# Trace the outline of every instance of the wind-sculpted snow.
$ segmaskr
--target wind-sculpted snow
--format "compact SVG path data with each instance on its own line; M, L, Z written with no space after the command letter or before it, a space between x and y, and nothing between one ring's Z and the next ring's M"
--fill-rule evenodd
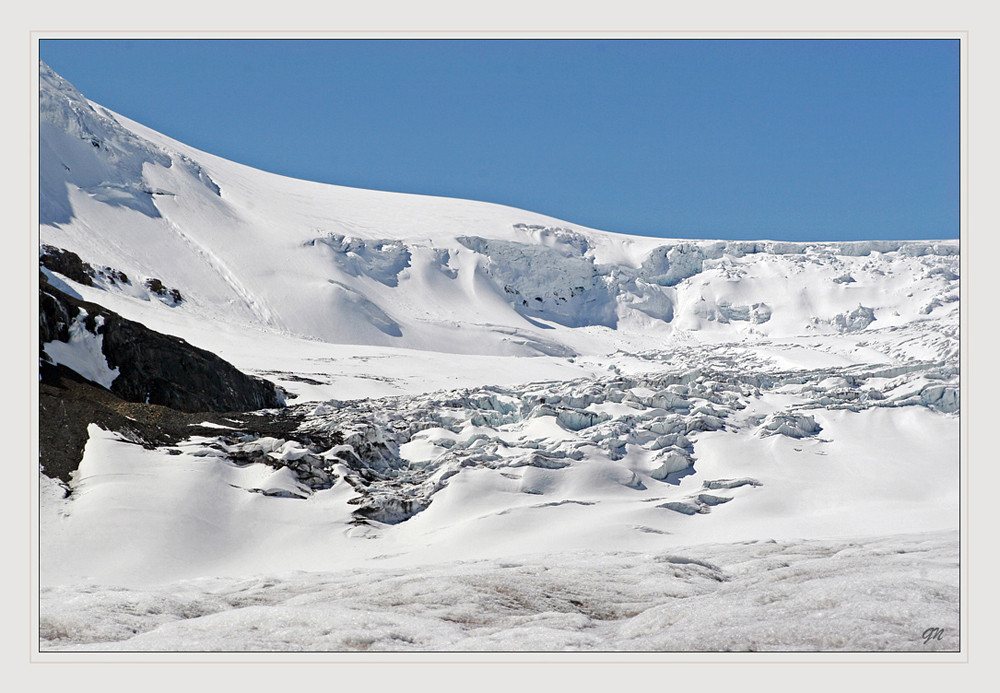
M329 279L329 298L340 306L346 305L351 307L352 317L363 319L364 323L391 337L402 337L402 331L400 325L377 305L360 292L345 283L335 280ZM357 325L353 325L352 329L357 329Z
M109 389L119 374L119 368L111 369L103 352L103 335L101 331L104 325L104 317L100 315L89 317L86 310L81 308L77 314L67 325L68 333L66 342L56 339L41 344L42 351L47 359L54 363L65 365L84 377ZM93 322L93 330L88 330L86 326L88 318Z
M67 223L74 216L64 186L57 183L55 177L61 177L84 190L95 200L128 208L150 217L159 217L160 213L153 202L153 196L173 194L148 184L144 177L143 167L149 164L167 168L177 164L218 195L220 190L199 165L188 157L171 155L121 125L111 113L89 102L71 85L41 62L39 111L42 134L41 160L40 223Z

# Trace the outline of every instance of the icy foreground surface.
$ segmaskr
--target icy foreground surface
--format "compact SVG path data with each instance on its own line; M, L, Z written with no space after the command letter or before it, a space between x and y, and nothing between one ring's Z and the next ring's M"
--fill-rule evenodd
M569 650L684 651L932 651L957 649L958 559L956 536L945 533L850 541L769 541L706 545L663 553L585 552L432 565L418 572L376 566L333 573L297 573L241 579L205 578L140 589L107 588L96 584L42 589L42 649L165 651L264 651L452 650L528 651ZM925 638L927 627L945 629L943 638Z
M959 397L958 242L811 243L678 241L608 234L516 209L475 202L357 190L282 178L201 153L101 108L43 66L41 110L41 239L89 263L92 282L44 270L52 286L211 352L284 388L290 406L262 418L286 423L264 431L252 416L219 415L173 445L144 448L126 434L91 425L82 461L69 484L40 476L40 623L43 649L210 650L493 650L955 650L958 646ZM118 375L102 357L100 336L74 325L68 341L43 344L45 355L107 388ZM923 642L927 628L942 628L942 638Z

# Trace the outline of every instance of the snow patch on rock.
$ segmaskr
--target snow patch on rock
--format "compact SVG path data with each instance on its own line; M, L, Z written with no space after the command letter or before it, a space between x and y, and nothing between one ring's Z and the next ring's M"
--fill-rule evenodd
M44 354L53 362L69 367L82 376L109 389L120 372L118 368L111 369L103 352L103 337L101 330L104 324L104 317L98 314L94 319L94 331L88 330L87 323L88 312L81 308L68 327L69 333L69 342L54 340L43 345Z

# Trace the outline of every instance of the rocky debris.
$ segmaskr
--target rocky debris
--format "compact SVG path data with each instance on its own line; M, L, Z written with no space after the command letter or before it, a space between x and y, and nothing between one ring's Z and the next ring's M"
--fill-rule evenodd
M41 266L74 281L87 286L94 286L96 280L102 280L110 285L131 283L128 277L124 272L108 266L97 268L81 259L76 253L50 245L44 244L40 246L39 261Z
M56 272L74 281L87 286L93 286L94 269L89 263L85 262L75 253L49 245L44 244L40 247L39 260L41 265L51 271Z
M68 367L42 362L40 366L39 403L39 461L42 473L67 482L78 467L88 438L87 428L92 422L109 431L116 431L124 440L151 449L165 446L174 454L180 454L171 447L195 435L217 437L219 429L202 425L209 422L234 427L234 413L188 413L157 405L126 401L112 392L87 380ZM290 432L299 422L290 423L284 412L272 412L268 422L270 431L282 427Z
M170 305L178 305L184 300L181 293L178 289L165 287L160 279L156 278L149 278L144 283L147 289L152 293L166 300Z
M312 438L297 436L293 430L283 431L283 437L266 436L255 430L249 421L237 419L240 423L241 432L233 435L220 436L213 445L227 459L239 465L258 463L264 464L278 470L287 470L301 489L301 493L290 495L270 493L270 489L248 489L249 491L284 497L306 498L310 493L331 488L341 476L334 472L341 459L328 454L330 449L341 445L342 437L335 432L325 440L319 441Z
M42 346L54 340L69 341L68 329L71 320L85 310L85 328L92 334L102 336L101 349L109 370L118 372L109 389L126 401L156 404L187 412L245 411L284 406L282 395L272 383L244 374L227 362L208 351L192 346L182 339L159 333L95 304L73 298L49 285L43 278L40 287L40 342Z
M87 380L65 366L42 363L39 390L39 447L41 472L68 483L82 458L89 424L95 423L105 430L114 431L124 440L149 449L161 448L171 455L184 454L176 446L185 443L190 450L192 439L202 440L192 455L215 458L239 465L262 463L280 471L287 469L304 490L294 497L303 498L316 491L331 487L339 479L334 469L339 460L325 453L343 444L343 436L337 431L300 433L306 410L287 408L257 412L184 412L160 405L126 401L114 393ZM247 491L282 497L267 487Z
M111 285L118 283L127 284L131 283L127 275L121 271L107 266L97 272L105 277Z

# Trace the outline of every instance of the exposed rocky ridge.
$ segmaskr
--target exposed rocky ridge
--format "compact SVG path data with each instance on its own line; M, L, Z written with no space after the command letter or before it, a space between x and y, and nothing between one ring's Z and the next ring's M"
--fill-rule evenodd
M138 288L133 285L132 281L125 272L109 266L100 267L83 260L77 253L47 244L41 244L39 251L39 260L41 267L65 277L85 286L93 286L106 289L113 287L121 289L126 285L133 289L129 294L136 296L135 292ZM156 297L171 306L176 306L183 302L184 298L179 290L165 285L159 278L150 277L139 283L146 289L148 297Z
M179 338L159 333L95 304L74 298L50 285L43 274L40 279L40 343L42 347L53 340L69 342L69 322L79 315L82 308L86 313L84 325L89 334L102 336L101 349L109 369L119 371L110 386L111 391L126 401L162 405L186 412L213 411L247 411L284 406L283 397L272 383L243 373L216 355L194 346Z
M42 362L40 366L41 382L39 386L39 459L41 472L69 483L72 474L79 466L88 437L87 428L92 422L107 430L114 430L124 439L149 448L170 445L199 431L189 425L206 421L213 415L185 413L156 405L127 402L106 389L91 382L65 366Z
M92 286L95 269L88 263L83 261L76 253L49 245L45 244L40 246L39 259L41 266L86 286Z
M39 444L40 468L43 473L68 483L81 460L88 437L87 426L93 422L106 430L115 431L122 439L149 449L173 446L194 436L218 436L219 426L233 429L234 435L252 431L254 436L268 435L299 439L304 444L313 444L312 438L295 435L302 417L287 409L272 411L266 416L251 413L229 412L184 412L158 405L126 401L112 392L89 381L65 366L42 362L40 368L42 380L39 386Z

